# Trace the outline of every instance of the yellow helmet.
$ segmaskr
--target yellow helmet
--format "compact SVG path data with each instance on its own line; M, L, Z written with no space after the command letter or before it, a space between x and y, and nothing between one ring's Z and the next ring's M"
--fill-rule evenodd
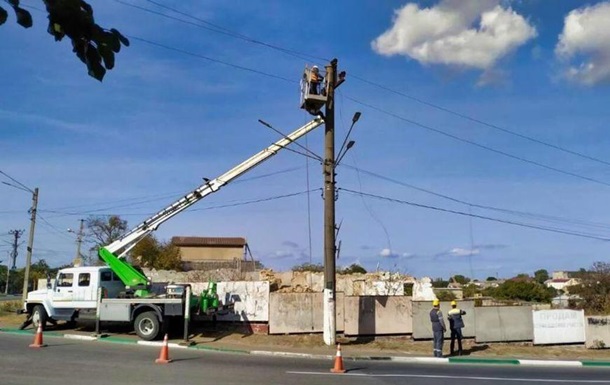
M454 300L452 300L450 304L452 305L450 306L457 306L457 302Z
M440 301L438 299L434 299L432 303L434 307L435 306L439 306L440 305Z

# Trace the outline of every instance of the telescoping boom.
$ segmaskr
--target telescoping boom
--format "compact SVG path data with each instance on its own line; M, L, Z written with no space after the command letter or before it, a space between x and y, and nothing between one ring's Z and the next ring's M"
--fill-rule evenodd
M107 246L100 248L99 253L100 257L107 263L123 282L127 288L135 290L136 296L145 296L149 294L148 290L150 283L147 278L128 263L123 260L124 256L141 240L159 227L163 223L196 203L208 195L217 191L222 187L243 174L249 171L271 157L291 143L310 132L324 123L321 117L316 118L261 151L213 180L208 180L193 191L142 222L119 239Z

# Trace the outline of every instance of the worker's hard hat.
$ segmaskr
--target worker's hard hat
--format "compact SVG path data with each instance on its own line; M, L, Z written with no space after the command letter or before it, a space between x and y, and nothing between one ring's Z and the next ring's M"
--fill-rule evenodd
M450 306L457 306L457 302L454 300L452 300L450 304L452 305Z
M434 307L435 306L439 306L440 305L440 301L438 299L434 299L432 303Z
M317 65L313 65L312 69L318 69L318 66Z

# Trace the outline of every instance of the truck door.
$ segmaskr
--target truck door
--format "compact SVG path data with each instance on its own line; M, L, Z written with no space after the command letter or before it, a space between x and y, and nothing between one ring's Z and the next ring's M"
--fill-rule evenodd
M78 277L75 281L76 284L74 288L74 301L96 301L95 294L91 280L91 272L82 272L78 274Z
M53 299L54 307L58 308L65 307L73 307L74 293L74 273L59 273L55 284L55 288L53 292Z

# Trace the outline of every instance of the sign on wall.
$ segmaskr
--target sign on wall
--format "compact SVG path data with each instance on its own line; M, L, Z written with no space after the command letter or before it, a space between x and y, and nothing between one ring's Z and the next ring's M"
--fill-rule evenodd
M581 343L585 342L585 319L583 310L547 310L533 311L534 340L534 344L551 344L574 343Z

